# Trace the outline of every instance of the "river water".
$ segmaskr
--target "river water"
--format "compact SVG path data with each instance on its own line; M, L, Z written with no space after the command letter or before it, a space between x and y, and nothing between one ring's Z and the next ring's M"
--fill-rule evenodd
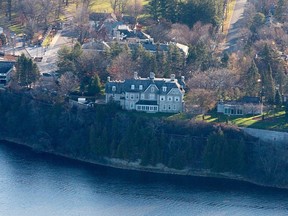
M269 215L288 216L288 191L284 190L270 189L234 181L191 177L181 177L120 170L85 164L45 154L36 153L24 147L0 142L0 216L100 216L179 216L196 216L200 215L223 216L253 215L262 216Z

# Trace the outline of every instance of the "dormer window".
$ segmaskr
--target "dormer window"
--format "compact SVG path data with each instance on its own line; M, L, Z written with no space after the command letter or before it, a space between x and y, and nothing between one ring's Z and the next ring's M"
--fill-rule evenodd
M116 91L116 86L112 86L112 91Z
M139 90L143 90L143 85L139 85Z
M165 86L162 87L163 92L166 92L167 91L167 87Z
M134 90L135 89L135 85L131 85L131 90Z

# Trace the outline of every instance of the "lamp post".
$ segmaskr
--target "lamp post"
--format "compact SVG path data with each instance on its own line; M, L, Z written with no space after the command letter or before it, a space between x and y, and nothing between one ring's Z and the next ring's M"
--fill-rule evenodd
M261 85L260 96L260 103L261 109L262 119L263 121L265 117L263 109L264 105L263 106L264 102L264 85L263 84L261 79L259 79L258 78L257 83L262 83Z
M12 52L13 56L15 56L15 43L14 45L15 39L14 41L15 37L13 33L11 36L12 42L12 46L13 54Z

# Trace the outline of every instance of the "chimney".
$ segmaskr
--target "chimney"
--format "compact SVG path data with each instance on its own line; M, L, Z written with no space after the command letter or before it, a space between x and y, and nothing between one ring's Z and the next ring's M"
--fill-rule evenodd
M184 83L185 83L185 77L183 76L181 76L181 82Z
M110 82L111 80L110 76L107 77L107 82Z
M171 74L170 77L172 82L173 81L175 80L175 74Z
M155 78L155 74L152 72L150 72L150 79L154 80L153 79Z
M136 72L134 72L134 79L138 79L138 73Z

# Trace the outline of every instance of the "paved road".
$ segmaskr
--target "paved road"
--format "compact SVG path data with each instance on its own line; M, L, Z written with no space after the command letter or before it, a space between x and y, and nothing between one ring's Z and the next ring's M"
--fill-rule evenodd
M41 62L37 63L38 66L41 73L47 73L52 72L57 70L57 53L60 48L65 45L70 46L72 45L72 38L65 36L66 29L61 31L58 31L58 32L53 39L49 47L44 49L43 58Z
M49 47L44 47L40 46L30 47L20 48L16 50L15 54L20 56L22 52L23 53L28 56L32 58L37 57L43 57L42 61L41 62L37 62L38 67L41 73L46 73L53 72L57 70L57 53L60 48L65 45L70 46L74 44L71 42L76 40L71 38L75 38L72 27L65 23L63 30L59 30L51 42ZM68 22L72 23L68 19L67 23Z
M247 2L247 0L236 0L236 3L231 20L229 29L228 34L226 38L225 50L229 52L232 52L237 50L237 41L240 40L241 40L241 35L240 30L242 25L241 24L241 19L243 18L243 14L245 9L245 6Z

